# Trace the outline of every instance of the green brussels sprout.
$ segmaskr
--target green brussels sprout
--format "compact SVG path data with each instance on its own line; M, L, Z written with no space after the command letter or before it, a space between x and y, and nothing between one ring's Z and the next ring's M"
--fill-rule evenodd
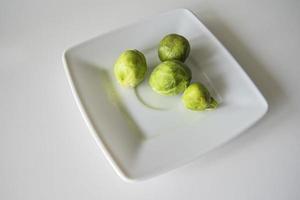
M172 60L177 60L183 62L185 61L189 54L190 50L190 45L187 39L180 35L176 34L170 34L166 36L160 41L158 50L158 54L161 61Z
M174 60L172 61L166 61L159 64L153 71L150 76L149 83L152 89L156 92L162 95L171 96L176 95L184 91L188 86L191 80L191 72L189 68L181 62L179 61Z
M120 56L117 60L114 66L114 71L116 78L121 85L125 87L136 87L144 78L147 70L147 66L145 57L142 53L137 50L125 50Z
M209 109L213 109L217 107L218 105L217 101L213 98L210 96L209 92L205 86L199 83L192 83L184 92L182 98L183 104L184 102L185 107L191 110L197 111L201 111Z

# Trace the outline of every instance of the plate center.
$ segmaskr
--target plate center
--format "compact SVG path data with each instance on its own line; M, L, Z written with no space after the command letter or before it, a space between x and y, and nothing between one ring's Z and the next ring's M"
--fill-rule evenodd
M181 95L171 96L165 96L158 94L157 93L153 91L148 82L149 78L149 74L148 76L144 82L135 89L135 93L138 99L142 104L151 109L158 110L169 110L178 106L179 103L181 103L180 96Z
M173 108L176 108L181 102L180 98L181 94L174 96L164 96L157 93L153 91L149 84L149 79L152 72L155 67L161 62L158 57L157 51L157 47L153 47L142 51L145 55L147 59L148 70L146 74L145 80L135 89L135 93L138 99L142 104L151 109L158 110L169 110Z

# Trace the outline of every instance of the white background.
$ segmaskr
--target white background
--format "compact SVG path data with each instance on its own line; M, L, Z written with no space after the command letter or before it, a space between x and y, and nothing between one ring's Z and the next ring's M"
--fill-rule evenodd
M243 1L206 0L194 1L189 0L113 1L78 1L72 0L37 1L0 0L0 200L46 200L85 199L94 200L109 199L148 200L167 199L176 200L183 199L262 200L296 200L300 199L300 76L300 1L261 0ZM186 166L161 176L140 183L127 183L122 181L111 168L86 127L73 98L62 66L62 53L68 47L128 23L166 11L182 7L191 9L229 50L253 80L269 102L269 112L260 122L233 141Z

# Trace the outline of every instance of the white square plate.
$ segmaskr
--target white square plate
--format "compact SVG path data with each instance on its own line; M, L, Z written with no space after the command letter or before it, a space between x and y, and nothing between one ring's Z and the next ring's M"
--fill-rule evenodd
M138 180L148 178L157 175L184 164L232 139L260 119L266 112L268 108L267 102L240 66L228 52L197 18L189 11L185 9L177 9L119 29L92 39L69 49L65 53L65 65L67 73L73 92L84 118L106 156L119 175L127 180ZM177 33L183 35L191 42L191 52L186 64L191 68L193 76L192 81L200 81L206 85L212 94L220 103L220 107L213 111L198 112L186 110L180 99L180 95L173 97L163 97L155 93L149 88L147 79L136 89L124 89L118 85L113 74L113 64L121 52L127 49L138 49L145 54L149 68L148 75L159 62L157 54L157 47L160 40L166 35L171 33Z

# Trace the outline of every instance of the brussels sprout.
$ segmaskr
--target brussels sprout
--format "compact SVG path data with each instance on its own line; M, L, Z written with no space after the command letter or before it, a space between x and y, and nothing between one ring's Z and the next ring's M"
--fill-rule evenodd
M153 71L150 76L149 83L152 89L156 92L162 95L164 95L171 96L176 95L184 91L188 86L191 80L191 73L190 69L181 62L177 61L173 60L175 61L167 61L163 62L156 67Z
M190 45L187 39L180 35L176 34L170 34L166 36L160 41L158 50L158 54L161 61L172 60L177 60L183 62L185 61L189 54L190 50Z
M205 86L199 83L192 83L184 92L182 98L182 100L186 108L191 109L189 110L202 111L208 109L213 109L217 107L218 105L217 101L213 98L210 96L209 92Z
M125 87L136 87L144 78L147 70L147 66L145 57L142 53L137 50L125 50L120 56L117 60L114 66L114 71L116 78L121 85Z

